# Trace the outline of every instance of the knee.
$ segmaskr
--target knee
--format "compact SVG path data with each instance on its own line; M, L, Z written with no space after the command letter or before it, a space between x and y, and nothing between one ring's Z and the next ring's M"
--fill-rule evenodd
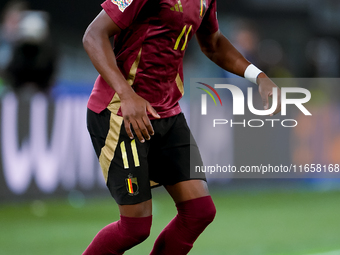
M205 207L204 214L204 216L203 216L206 221L210 224L214 219L216 215L216 208L213 202L211 201L207 207Z
M210 224L214 219L216 214L216 208L210 196L204 196L206 197L202 197L177 204L178 212L181 217L188 219L190 219L190 221L194 221L200 224L206 225L206 226Z
M120 224L120 228L124 233L124 234L137 244L142 242L148 238L149 237L152 223L152 216L136 218L128 217L121 216Z
M199 221L205 222L207 225L211 223L214 219L216 214L216 208L210 196L206 197L204 197L201 204L200 203L200 208L196 211L195 212L196 215L195 215Z
M196 199L190 200L177 204L178 213L177 218L178 228L182 229L177 233L185 233L185 236L183 235L180 237L192 244L196 239L213 220L215 219L216 209L212 200L210 196L205 197L198 198Z

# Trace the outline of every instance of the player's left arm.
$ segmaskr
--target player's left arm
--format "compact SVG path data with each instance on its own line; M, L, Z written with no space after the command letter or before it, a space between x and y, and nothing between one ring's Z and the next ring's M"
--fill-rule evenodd
M211 60L219 66L225 70L240 76L244 77L246 69L251 63L247 60L244 57L230 42L219 30L218 31L209 35L205 34L196 33L197 40L203 53ZM273 88L277 88L278 92L278 104L277 108L274 113L275 114L279 112L281 108L280 91L276 84L270 79L268 77L265 73L261 72L256 78L256 82L259 86L259 92L263 101L264 109L269 109L269 97L272 97Z

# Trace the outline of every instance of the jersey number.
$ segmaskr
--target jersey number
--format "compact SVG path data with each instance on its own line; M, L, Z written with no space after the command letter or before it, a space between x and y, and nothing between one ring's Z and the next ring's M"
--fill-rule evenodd
M187 44L188 39L188 35L189 35L192 28L192 26L191 24L187 31L187 25L185 25L182 30L182 31L178 37L175 44L174 49L174 50L178 50L179 46L181 40L185 33L185 38L184 43L181 49L181 51L184 51Z
M138 154L137 150L136 143L135 139L131 141L131 145L132 153L134 161L135 167L139 167L140 166ZM121 148L122 158L124 166L125 169L129 168L128 159L126 150L125 143L123 140L120 145Z

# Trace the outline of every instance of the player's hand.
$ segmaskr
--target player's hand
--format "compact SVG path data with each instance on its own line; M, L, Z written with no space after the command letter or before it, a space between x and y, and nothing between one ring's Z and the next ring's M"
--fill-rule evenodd
M280 112L281 110L281 92L277 85L263 73L262 73L258 76L257 81L259 85L259 92L261 96L263 105L265 110L269 109L269 97L272 97L273 95L273 88L277 88L277 107L273 114L270 114L270 116L272 116Z
M125 130L130 138L133 140L134 136L132 132L131 127L132 126L135 133L140 142L145 142L145 139L150 141L151 135L155 134L149 118L147 112L151 113L154 118L160 118L160 117L154 108L150 104L150 103L135 93L134 92L121 98L121 109L124 121Z

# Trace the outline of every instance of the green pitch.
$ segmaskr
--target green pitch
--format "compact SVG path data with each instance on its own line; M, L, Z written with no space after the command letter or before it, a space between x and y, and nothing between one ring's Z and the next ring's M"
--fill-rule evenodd
M215 220L199 238L195 244L190 254L195 255L285 255L340 254L340 192L334 192L314 193L310 192L274 193L267 192L257 193L244 192L240 193L211 192L217 208L217 215ZM72 207L67 200L36 202L32 203L0 206L0 255L72 255L81 254L98 230L112 221L118 220L118 211L111 197L100 199L88 199L83 206L79 203ZM171 219L175 214L175 208L169 196L159 189L154 191L154 219L150 237L145 242L124 254L131 255L148 255L155 239L160 231Z

